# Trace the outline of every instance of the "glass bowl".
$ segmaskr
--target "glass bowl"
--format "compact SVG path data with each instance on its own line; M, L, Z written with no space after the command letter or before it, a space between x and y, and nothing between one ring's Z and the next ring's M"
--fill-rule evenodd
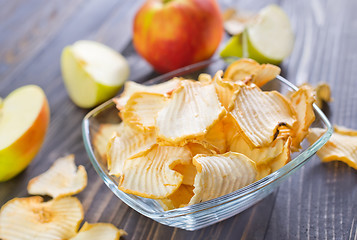
M292 160L283 167L264 178L245 187L224 196L197 204L167 211L164 211L158 202L152 199L148 199L125 193L118 189L118 185L119 179L110 175L106 166L106 161L93 143L93 136L98 132L100 124L109 123L119 123L118 111L113 102L109 100L88 113L85 117L82 124L82 130L85 147L92 164L99 175L115 195L129 206L138 212L162 224L188 230L196 230L213 224L228 218L241 212L261 200L275 190L283 180L306 163L311 156L327 142L331 135L333 130L327 118L319 108L314 105L314 110L316 118L312 126L326 128L326 133L310 146L306 141L303 142L301 151L296 153L292 154ZM191 65L164 75L159 76L144 83L148 85L160 83L177 76L181 76L186 78L197 79L198 74L204 72L213 75L218 70L223 70L235 59L229 58L223 59L217 58ZM279 75L278 77L264 86L262 90L276 90L284 94L297 89L294 85Z

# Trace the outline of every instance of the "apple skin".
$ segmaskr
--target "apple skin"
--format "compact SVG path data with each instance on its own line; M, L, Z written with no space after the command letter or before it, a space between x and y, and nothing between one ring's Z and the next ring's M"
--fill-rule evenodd
M21 137L17 139L14 143L10 145L6 148L0 150L0 182L6 181L14 177L24 170L30 163L40 149L45 138L50 119L50 111L49 107L48 102L44 95L44 99L42 107L37 117L33 123Z
M239 34L231 37L226 44L224 48L220 53L220 55L222 58L231 57L239 57L239 58L243 57L243 43L242 45L243 39L243 34Z
M135 16L133 30L133 44L138 53L148 61L153 66L155 70L161 73L167 72L210 58L216 50L222 38L223 32L223 22L219 7L215 0L147 0Z

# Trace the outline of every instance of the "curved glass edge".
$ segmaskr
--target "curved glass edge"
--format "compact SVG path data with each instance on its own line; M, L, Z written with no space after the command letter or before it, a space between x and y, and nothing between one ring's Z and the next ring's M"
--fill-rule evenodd
M271 185L274 182L279 182L284 179L294 170L300 167L320 148L325 144L332 135L333 129L327 118L321 110L314 104L314 109L319 115L328 130L314 143L292 160L285 166L264 178L236 191L218 198L197 204L167 211L157 212L159 211L151 211L140 204L138 204L128 195L120 191L111 179L111 177L99 166L90 143L89 128L88 122L90 118L94 116L101 111L113 105L112 99L99 106L88 113L83 120L82 125L82 133L86 150L95 169L108 187L124 202L135 210L144 215L158 221L168 225L172 225L159 221L168 218L174 218L187 215L192 214L229 203L238 199L246 197L251 195L259 190ZM193 71L197 70L208 65L222 60L228 63L237 59L238 58L230 58L226 59L216 58L188 66L170 73L165 74L145 82L147 84L157 83L157 82ZM297 91L297 87L281 76L277 76L277 79L292 89Z

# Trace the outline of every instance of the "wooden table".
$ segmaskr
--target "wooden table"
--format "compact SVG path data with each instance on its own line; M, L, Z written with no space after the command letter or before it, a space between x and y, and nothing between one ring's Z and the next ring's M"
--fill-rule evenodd
M83 144L81 132L81 121L88 111L76 107L69 99L63 84L60 69L60 53L65 46L81 39L91 39L105 43L120 52L128 59L131 69L130 79L141 82L157 75L148 64L136 54L131 41L133 17L143 0L91 0L53 1L39 0L0 0L0 96L4 97L14 89L26 84L37 84L43 88L49 100L51 111L51 123L42 149L27 169L17 177L5 183L0 183L0 206L12 198L28 196L26 189L27 181L48 169L55 159L69 153L76 154L76 163L84 165L88 172L89 180L87 188L78 195L85 209L85 220L91 222L109 222L127 231L128 235L125 239L321 239L357 239L357 172L342 163L323 163L316 157L286 180L278 190L254 206L234 217L209 227L193 232L186 231L164 226L141 215L124 204L107 188L91 166ZM296 84L308 81L313 84L323 81L328 82L332 87L334 101L325 110L333 124L338 124L357 129L357 1L351 0L332 1L314 0L301 0L299 1L276 1L289 15L296 34L296 40L293 54L282 63L282 74ZM251 10L258 10L269 3L265 1L244 1L222 0L220 4L222 8L233 7Z

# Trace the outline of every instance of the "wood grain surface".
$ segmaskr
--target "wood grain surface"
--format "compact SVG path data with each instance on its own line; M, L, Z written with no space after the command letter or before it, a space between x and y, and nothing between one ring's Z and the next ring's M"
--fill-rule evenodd
M85 211L85 222L110 222L129 233L124 239L357 239L357 172L346 165L338 162L323 163L316 157L292 175L271 195L240 214L212 226L193 232L167 227L141 215L124 204L106 187L91 165L83 145L81 130L81 121L88 110L78 108L69 99L62 81L59 62L62 49L67 45L81 39L92 39L106 44L120 52L128 59L131 69L131 79L140 82L147 80L156 75L148 63L136 54L131 42L133 17L143 1L139 0L78 0L66 1L54 0L50 1L42 0L0 0L0 96L4 97L17 87L27 84L37 84L43 88L49 100L51 111L51 123L42 149L26 170L14 179L0 184L0 206L12 198L28 196L26 186L30 179L48 169L54 160L69 153L76 154L76 163L84 165L88 173L89 181L87 188L77 196L82 201ZM277 3L289 14L296 35L294 51L291 56L282 63L282 75L297 85L306 82L315 84L321 81L328 82L332 87L334 101L323 108L332 123L357 129L357 1L353 0L330 1L332 0L266 1L261 0L251 1L219 0L222 9L230 7L256 11L270 3ZM228 39L227 35L222 43Z

